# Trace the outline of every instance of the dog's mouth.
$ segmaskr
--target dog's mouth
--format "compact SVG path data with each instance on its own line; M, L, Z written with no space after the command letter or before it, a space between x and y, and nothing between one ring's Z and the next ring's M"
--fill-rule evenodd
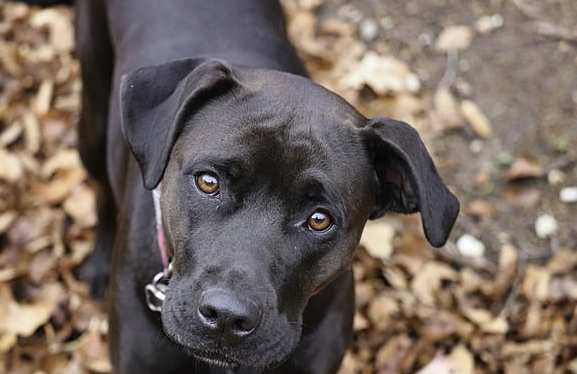
M189 349L185 349L189 352L188 353L200 361L207 363L207 364L229 369L235 369L241 366L241 364L235 360L232 359L219 353L212 353L193 351Z

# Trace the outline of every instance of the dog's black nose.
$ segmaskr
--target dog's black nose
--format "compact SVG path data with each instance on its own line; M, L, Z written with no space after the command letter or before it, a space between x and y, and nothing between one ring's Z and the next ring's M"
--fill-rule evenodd
M234 346L239 344L255 331L261 321L262 313L256 302L247 297L242 297L234 293L219 289L209 290L204 292L199 300L198 313L202 327L208 336L220 345L225 346Z

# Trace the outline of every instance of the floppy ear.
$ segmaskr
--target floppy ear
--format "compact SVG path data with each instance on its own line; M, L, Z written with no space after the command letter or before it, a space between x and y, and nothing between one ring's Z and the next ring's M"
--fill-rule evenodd
M141 68L122 77L120 90L122 130L129 147L140 166L145 187L152 190L161 180L168 161L170 152L183 124L196 109L209 99L220 94L230 87L234 81L230 68L224 61L203 59L188 59L169 62L161 65Z
M370 120L366 127L362 129L368 151L373 159L375 172L378 180L376 203L370 219L381 217L386 211L405 213L412 213L420 211L425 235L431 244L438 247L444 244L457 217L459 209L459 204L456 198L448 189L438 175L435 167L428 153L417 132L409 124L382 117L377 117Z

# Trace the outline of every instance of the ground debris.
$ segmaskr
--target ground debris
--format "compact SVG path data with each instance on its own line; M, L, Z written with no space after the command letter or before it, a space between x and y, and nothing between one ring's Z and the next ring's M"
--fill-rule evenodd
M465 208L457 227L457 234L440 253L433 251L425 241L418 217L389 216L368 226L354 263L357 311L354 324L354 341L338 374L472 374L577 373L577 248L563 246L538 262L531 262L525 242L479 235L480 229L499 219L501 212L513 209L521 216L544 199L538 180L547 174L540 161L531 156L521 156L500 170L493 165L473 165L478 179L462 183L478 196L461 204ZM90 299L86 286L76 279L75 270L89 252L93 242L95 218L94 195L75 149L79 98L79 66L73 55L72 11L68 8L32 9L20 4L0 2L0 319L0 372L9 374L32 373L110 373L106 339L108 327L102 305ZM449 169L463 160L444 160L442 148L435 145L446 136L467 136L467 131L486 142L495 141L497 128L471 98L463 99L447 85L430 94L410 61L399 56L377 37L384 20L374 17L368 21L358 9L341 1L317 0L283 0L289 16L288 28L314 79L358 106L367 115L384 114L410 122L417 128L442 166ZM439 51L468 51L480 38L498 34L507 20L498 14L477 18L474 36L472 26L446 27L435 45ZM564 221L555 221L555 230L534 227L537 217L526 217L525 225L530 234L553 240ZM456 237L476 238L466 257L458 252ZM555 197L573 207L574 186L557 191ZM318 11L326 6L341 6L331 17L320 17ZM575 183L567 167L557 184ZM496 262L492 263L484 257L498 241ZM499 180L506 185L500 194L491 194ZM539 29L552 35L551 29Z

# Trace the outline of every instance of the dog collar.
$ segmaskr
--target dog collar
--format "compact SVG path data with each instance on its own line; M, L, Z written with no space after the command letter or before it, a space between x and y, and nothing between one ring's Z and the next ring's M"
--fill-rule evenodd
M160 251L162 262L164 269L168 268L170 260L169 259L165 236L164 231L162 220L162 214L160 205L161 189L161 183L159 183L158 186L153 189L152 194L154 205L157 237L157 240Z
M155 275L150 283L145 286L145 290L146 302L149 309L155 312L160 312L165 298L168 287L168 283L172 274L172 263L169 257L166 242L162 220L162 216L160 204L161 188L160 182L159 185L153 189L152 194L154 206L155 214L157 241L161 256L163 266L163 270Z

